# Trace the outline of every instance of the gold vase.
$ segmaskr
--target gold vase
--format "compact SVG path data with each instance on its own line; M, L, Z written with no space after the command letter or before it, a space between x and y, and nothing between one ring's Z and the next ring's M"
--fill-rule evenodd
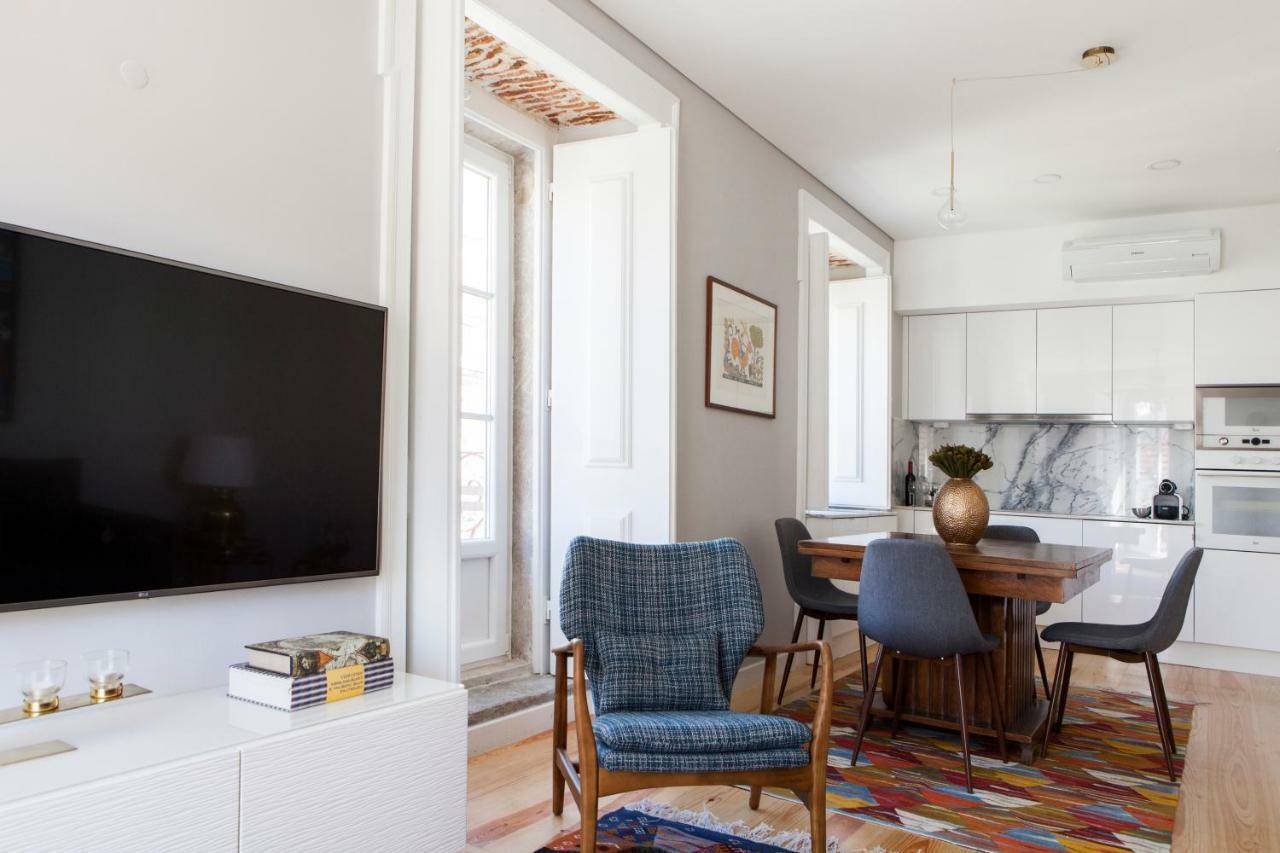
M988 500L980 487L970 478L951 478L942 487L935 496L932 514L937 533L947 544L974 545L981 539L987 527L990 513Z

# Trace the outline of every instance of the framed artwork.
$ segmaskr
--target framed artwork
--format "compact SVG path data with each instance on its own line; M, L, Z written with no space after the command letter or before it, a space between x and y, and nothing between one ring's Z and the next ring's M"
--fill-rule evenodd
M776 417L776 347L777 309L775 305L712 276L707 277L706 406L771 418Z

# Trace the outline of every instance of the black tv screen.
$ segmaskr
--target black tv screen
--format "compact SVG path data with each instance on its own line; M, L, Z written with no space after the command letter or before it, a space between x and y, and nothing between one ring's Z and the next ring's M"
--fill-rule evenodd
M380 464L385 316L383 309L0 226L0 610L376 574L378 565Z

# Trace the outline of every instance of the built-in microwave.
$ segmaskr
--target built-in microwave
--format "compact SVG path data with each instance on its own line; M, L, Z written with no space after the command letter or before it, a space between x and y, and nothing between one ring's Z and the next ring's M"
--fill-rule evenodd
M1280 386L1225 387L1221 386L1202 386L1197 389L1197 430L1199 446L1203 448L1247 448L1280 449Z

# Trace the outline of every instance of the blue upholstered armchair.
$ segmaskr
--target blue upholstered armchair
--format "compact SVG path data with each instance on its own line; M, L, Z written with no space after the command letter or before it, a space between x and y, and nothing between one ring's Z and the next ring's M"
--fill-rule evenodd
M553 813L561 815L566 782L578 804L582 820L582 850L594 850L598 797L641 788L715 784L751 786L750 807L758 809L761 786L789 787L810 809L814 851L825 850L826 759L832 700L832 657L824 641L766 648L753 645L763 627L762 603L755 571L743 546L733 539L663 545L638 545L580 537L569 545L561 589L561 622L570 644L554 651L557 658L553 740ZM821 658L820 696L813 729L789 718L772 715L777 655L812 650ZM738 670L747 655L765 658L760 714L729 711L729 695ZM579 761L568 757L567 674L571 664Z

